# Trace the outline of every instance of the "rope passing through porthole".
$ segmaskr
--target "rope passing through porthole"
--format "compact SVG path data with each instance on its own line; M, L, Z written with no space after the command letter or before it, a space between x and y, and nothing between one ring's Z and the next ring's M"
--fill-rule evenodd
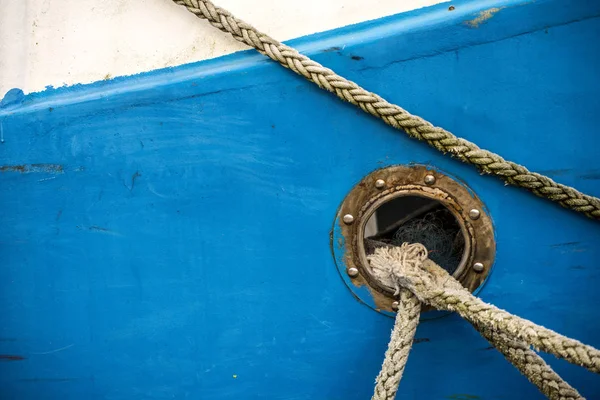
M427 304L437 309L454 311L472 324L477 330L550 399L582 399L581 395L552 370L531 347L549 353L600 374L600 352L594 348L487 304L470 293L445 271L427 258L427 251L423 245L405 243L399 246L377 248L368 258L372 268L383 281L395 288L399 297L399 309L383 366L377 379L373 400L394 399L407 360L419 319L421 304ZM483 173L497 176L508 184L524 188L537 195L594 219L600 220L600 199L583 193L572 187L555 182L549 177L530 171L522 165L509 161L419 117L346 79L288 46L277 41L207 0L173 0L218 29L231 34L235 39L252 47L268 57L345 101L349 102L413 138L423 141L443 153L448 153L465 163L473 165Z
M565 400L584 399L581 395L558 375L545 362L531 347L551 354L596 373L600 373L600 351L592 347L516 316L487 303L474 296L442 268L428 258L427 249L420 243L411 244L405 243L400 246L388 246L377 248L368 258L375 277L383 284L395 288L400 297L396 320L381 371L377 377L373 400L389 400L394 399L406 364L419 319L421 304L426 304L436 309L455 312L468 321L549 399Z

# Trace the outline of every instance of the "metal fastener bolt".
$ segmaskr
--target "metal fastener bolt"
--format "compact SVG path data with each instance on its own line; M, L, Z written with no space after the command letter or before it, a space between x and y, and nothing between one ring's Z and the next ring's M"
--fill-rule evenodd
M472 267L475 272L482 272L484 269L484 265L482 263L478 262L472 265L474 266Z
M475 220L479 219L480 215L480 211L476 209L472 209L469 211L469 215L470 219Z
M425 184L429 185L433 185L435 183L436 179L433 175L429 174L425 176L424 180Z
M385 186L385 181L382 179L377 179L375 183L375 187L379 189L383 189Z
M399 303L398 301L394 301L392 304L392 310L397 311L399 307Z
M352 224L354 221L354 216L350 214L347 214L343 216L343 222L348 225Z
M347 269L347 272L350 277L353 278L357 277L359 274L359 272L357 268L353 267Z

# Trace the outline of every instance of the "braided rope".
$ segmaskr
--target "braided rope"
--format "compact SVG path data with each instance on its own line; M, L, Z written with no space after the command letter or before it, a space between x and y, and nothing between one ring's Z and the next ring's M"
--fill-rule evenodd
M491 329L483 329L474 325L481 335L487 340L532 383L544 394L551 400L584 400L582 396L556 373L552 369L538 354L531 350L529 346L522 341L515 339L504 333L495 331ZM445 281L445 286L460 291L466 291L460 283L453 278Z
M545 395L551 400L585 400L579 393L566 382L536 353L530 349L527 345L520 341L512 339L507 335L489 330L481 330L480 333L485 338L532 383Z
M585 400L582 396L556 373L538 354L531 350L529 346L522 341L515 339L504 333L495 331L491 329L482 329L474 325L481 335L491 344L532 383L544 394L551 400ZM461 291L465 291L462 285L454 278L445 281L445 287L451 287L455 290Z
M531 350L531 346L588 369L593 372L600 373L600 351L592 347L521 318L486 303L475 297L443 269L427 259L427 251L422 244L404 244L399 247L379 247L368 258L374 276L385 285L395 287L403 293L408 290L422 302L440 310L454 311L467 320L534 384L550 399L571 400L582 400L581 395L552 370L541 357ZM394 370L387 360L383 362L387 370ZM388 349L386 355L395 353L392 349ZM409 351L404 348L399 348L403 353ZM407 355L400 360L406 363ZM405 345L402 341L396 340L395 342ZM393 399L395 395L383 399Z
M398 247L391 247L379 248L369 258L371 265L376 264L378 269L386 269L392 272L393 278L399 286L408 289L416 295L421 302L428 304L437 309L456 312L480 330L489 329L506 333L538 349L586 368L594 373L600 373L600 351L592 347L516 316L487 303L474 296L461 286L452 283L454 279L444 270L436 265L428 259L420 266L398 261L403 255L405 245Z
M402 290L400 294L398 310L394 327L382 367L380 372L376 380L376 384L372 400L379 400L394 399L407 362L408 357L419 321L421 305L420 301L409 290Z
M231 34L235 39L248 45L317 85L321 88L336 94L339 98L359 107L364 111L382 120L395 128L402 130L412 137L425 142L443 153L449 153L463 162L474 165L483 173L495 175L508 184L524 188L539 196L555 202L566 208L582 213L593 219L600 219L600 199L580 192L572 187L554 182L551 178L530 171L522 165L506 160L494 153L480 148L476 145L426 121L387 101L379 96L364 89L355 83L340 76L329 69L301 54L294 49L277 41L207 0L172 0L177 4L182 5L198 17L207 20L217 29Z

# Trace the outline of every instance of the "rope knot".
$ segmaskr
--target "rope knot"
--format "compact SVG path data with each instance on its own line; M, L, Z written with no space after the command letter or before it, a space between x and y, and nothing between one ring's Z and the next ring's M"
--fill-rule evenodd
M400 288L406 286L406 277L413 271L420 268L423 263L428 257L428 251L422 244L418 243L411 244L407 243L403 243L400 247L383 247L377 248L373 254L367 257L371 265L373 275L384 285L395 289L394 295L397 296L400 292Z
M538 354L530 348L547 352L575 364L581 365L593 372L600 373L600 351L594 348L518 317L491 305L474 296L442 268L428 259L428 251L421 243L404 243L398 247L389 246L376 248L374 253L367 258L371 266L372 275L382 284L395 289L395 296L399 295L396 321L382 368L376 380L376 386L372 400L393 400L395 396L418 324L421 303L427 304L436 309L456 312L471 323L474 327L550 399L571 400L585 400L581 395L552 370Z

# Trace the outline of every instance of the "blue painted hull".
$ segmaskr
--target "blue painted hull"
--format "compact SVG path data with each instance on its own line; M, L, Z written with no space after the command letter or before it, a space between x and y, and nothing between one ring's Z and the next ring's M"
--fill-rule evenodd
M486 176L409 138L335 98L251 51L209 61L91 85L51 90L22 97L13 91L0 108L1 143L0 248L0 399L369 399L393 321L356 301L340 277L331 253L330 234L337 209L352 186L373 170L393 164L426 163L458 176L481 197L494 221L498 248L493 272L479 296L500 307L594 346L600 346L597 306L600 301L600 229L597 223ZM384 97L488 149L590 194L600 195L597 116L600 111L600 2L545 1L457 1L452 12L446 4L301 39L291 43L311 57ZM536 399L542 396L465 322L453 315L421 323L398 397L410 399ZM590 399L600 396L600 378L576 367L549 358L554 369ZM487 19L480 12L493 7L500 9Z

